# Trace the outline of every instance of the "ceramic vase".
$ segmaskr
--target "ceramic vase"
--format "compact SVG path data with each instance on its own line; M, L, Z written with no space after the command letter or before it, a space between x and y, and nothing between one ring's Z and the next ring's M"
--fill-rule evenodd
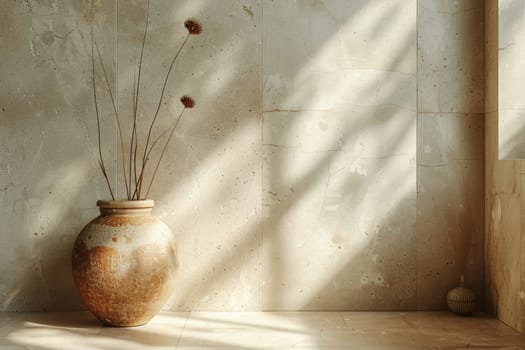
M471 289L464 286L464 282L463 277L461 283L459 287L454 288L448 292L447 297L447 304L450 310L455 313L459 315L466 316L470 316L474 310L476 305L476 295Z
M74 282L82 300L89 310L104 324L114 326L135 326L147 323L153 316L159 312L169 297L174 287L176 274L178 268L177 245L174 236L168 227L151 213L154 204L154 200L122 201L97 201L100 211L100 215L87 224L77 237L73 251L72 265Z

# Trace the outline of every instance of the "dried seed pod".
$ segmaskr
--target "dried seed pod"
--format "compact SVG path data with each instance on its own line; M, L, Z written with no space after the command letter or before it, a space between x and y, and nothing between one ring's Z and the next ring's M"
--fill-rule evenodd
M184 95L180 100L182 104L183 104L185 108L192 108L195 106L195 102L190 96Z
M184 25L188 31L190 35L197 35L201 33L202 32L202 28L200 24L194 20L190 19L189 19L184 22Z

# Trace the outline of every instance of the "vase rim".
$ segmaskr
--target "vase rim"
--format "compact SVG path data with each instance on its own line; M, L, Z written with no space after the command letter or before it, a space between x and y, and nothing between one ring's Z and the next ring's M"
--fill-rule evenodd
M138 209L153 208L155 204L154 200L149 199L139 200L132 200L123 199L119 200L97 200L97 207L101 208L116 209Z

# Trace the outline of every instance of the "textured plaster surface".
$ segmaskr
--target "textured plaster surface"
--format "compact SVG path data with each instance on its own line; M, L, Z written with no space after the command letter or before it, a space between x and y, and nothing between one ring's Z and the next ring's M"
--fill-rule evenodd
M419 65L418 74L418 107L420 112L438 113L443 112L476 113L484 113L483 71L484 67L483 48L484 37L483 22L484 5L482 0L445 0L433 1L419 0L418 5L418 52Z
M187 94L195 98L197 108L186 111L174 134L150 196L157 201L156 214L170 226L180 240L180 266L177 289L165 308L181 310L249 310L260 309L262 288L261 245L261 77L261 1L227 1L227 7L223 1L152 1L150 11L151 18L145 50L143 83L139 110L143 131L153 115L159 99L162 81L175 52L187 34L182 24L186 18L195 18L203 24L203 33L190 38L175 66L165 93L164 103L159 114L156 135L170 125L181 112L180 96ZM119 92L124 109L131 113L130 87L133 82L133 70L139 58L146 3L142 1L132 1L119 8ZM150 172L145 175L149 181Z
M416 100L415 79L416 1L390 1L384 2L352 1L306 2L268 2L264 8L263 57L264 78L263 105L263 211L264 215L263 256L264 276L263 309L412 309L416 308L415 287L415 202ZM392 16L392 21L378 22L388 14ZM304 37L313 28L316 34Z
M137 114L142 137L158 101L162 80L173 55L185 36L183 21L190 16L202 22L205 31L187 42L169 80L154 135L160 134L181 112L180 95L194 96L197 108L187 111L175 132L150 195L157 202L154 211L180 239L180 267L177 287L165 309L181 310L444 309L444 293L455 285L463 272L481 298L482 252L481 240L482 146L483 76L477 51L482 44L482 12L475 1L357 0L246 1L226 0L152 0ZM3 60L0 71L0 246L4 248L0 257L0 310L81 309L71 278L70 259L74 237L96 213L95 201L108 195L97 165L97 135L90 79L90 27L91 21L125 127L129 126L132 109L132 90L143 32L146 1L95 2L95 12L90 11L89 1L25 1L7 3L0 11L0 44ZM101 69L97 67L103 124L102 138L116 149L119 144ZM110 169L121 166L114 150L103 154ZM124 196L123 178L110 178L120 197Z
M483 262L484 240L482 215L483 211L483 118L476 114L467 115L447 114L420 114L418 124L418 247L418 306L423 309L441 309L446 307L446 294L454 286L459 284L463 275L466 285L474 289L480 301L483 295Z
M442 309L446 307L446 293L459 283L463 274L466 285L474 290L479 300L483 300L483 257L484 253L483 206L482 198L483 189L484 67L483 63L484 31L483 2L475 0L457 1L418 1L418 224L417 228L418 296L418 308L424 310Z
M80 1L57 1L49 2L23 1L4 1L0 13L0 44L2 55L0 74L0 244L2 250L0 261L0 309L21 310L78 309L82 307L74 289L71 276L70 258L75 235L97 212L95 205L96 199L106 195L104 184L98 173L93 103L90 95L89 50L89 12ZM99 9L101 14L94 23L95 31L111 32L115 30L114 4L105 1ZM115 45L111 35L101 41L101 51ZM105 132L109 124L103 123L103 136L107 141L113 138L112 131ZM106 153L107 166L111 168L113 154Z

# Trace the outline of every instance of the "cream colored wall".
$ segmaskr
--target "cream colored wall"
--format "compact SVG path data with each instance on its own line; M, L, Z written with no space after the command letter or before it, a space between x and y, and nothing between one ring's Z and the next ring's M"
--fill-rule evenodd
M500 1L500 7L498 11L498 0L486 0L486 100L485 107L486 113L485 142L485 216L486 254L485 258L486 272L486 306L487 310L512 327L524 332L523 314L525 316L523 287L525 282L522 267L525 263L523 249L522 230L522 219L525 208L524 198L520 194L525 178L525 162L516 160L498 160L507 153L502 149L501 116L506 113L501 106L504 91L508 91L511 76L502 72L502 56L507 48L503 47L504 42L498 40L498 30L512 24L507 17L512 14L501 10L511 8L512 1ZM522 1L514 1L514 5L519 5Z
M263 309L275 309L412 309L416 307L416 230L416 2L403 0L381 2L359 1L288 1L264 2L263 45Z
M477 0L451 1L419 0L418 5L418 211L417 238L418 266L418 309L445 309L446 292L464 276L466 284L474 288L479 298L483 299L483 180L483 155L484 69L483 50L484 36L483 3Z
M0 12L0 47L2 63L0 67L0 304L1 310L26 310L77 309L81 306L73 287L70 264L71 251L76 232L97 213L94 207L96 199L107 195L97 167L95 123L93 117L94 110L90 93L89 54L89 15L80 2L3 1ZM101 8L97 28L112 33L115 28L114 3L105 2ZM101 49L106 56L111 55L115 45L113 36L100 37ZM112 122L104 122L104 140L113 140ZM111 167L112 162L108 155L107 164Z
M156 104L161 79L177 44L184 38L181 23L189 16L203 21L204 33L192 39L180 58L168 89L160 126L165 126L180 109L178 98L185 92L195 97L198 107L184 114L151 197L157 201L156 212L181 239L181 268L178 287L166 308L173 310L340 310L424 310L445 309L445 293L458 283L462 273L481 298L483 294L482 166L483 154L483 9L479 1L371 0L229 1L199 0L183 1L153 0L139 114L142 121ZM70 278L70 252L75 235L95 213L95 200L107 196L97 165L96 130L90 84L89 13L81 0L40 2L30 0L9 3L0 10L0 44L6 48L0 68L0 141L0 216L1 220L0 307L4 310L81 309ZM105 2L94 18L95 32L113 80L118 65L118 91L120 112L129 112L133 76L141 35L145 1ZM103 137L116 147L117 141L108 112ZM118 163L114 152L107 152L107 163L113 167ZM109 110L109 100L103 98L103 110Z

